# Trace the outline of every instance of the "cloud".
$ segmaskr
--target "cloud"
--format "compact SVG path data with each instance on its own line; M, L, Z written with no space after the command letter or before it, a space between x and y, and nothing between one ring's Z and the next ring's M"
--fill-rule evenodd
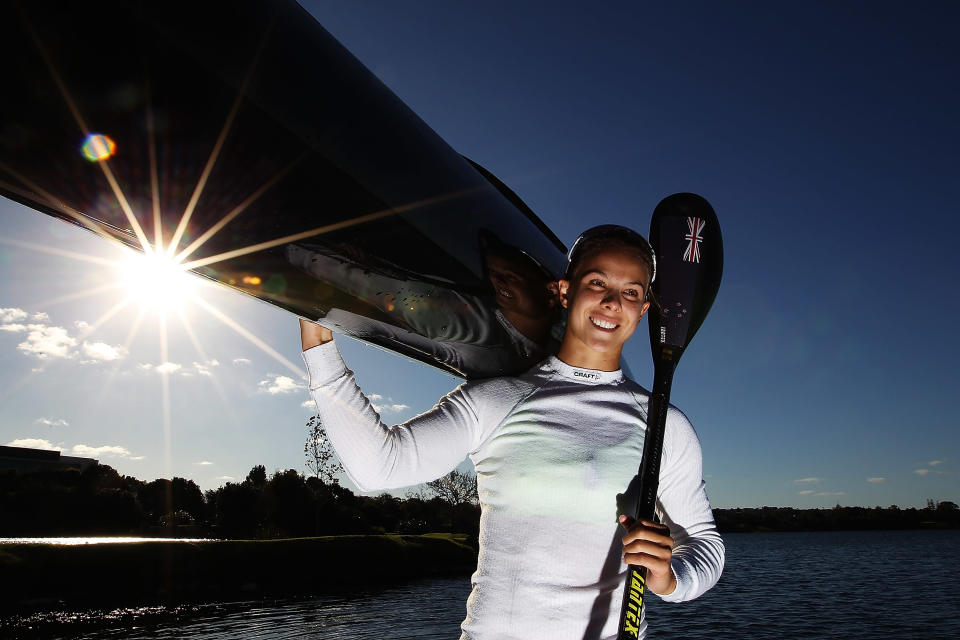
M915 468L914 473L921 476L925 476L932 472L931 471L930 469L922 468L920 469L916 469Z
M17 322L21 320L25 320L28 316L27 312L18 308L0 308L0 323L7 324Z
M815 492L812 490L804 490L797 493L800 495L811 495Z
M166 374L173 373L181 369L181 365L176 363L169 362L165 362L153 368L159 373Z
M251 364L251 360L250 360L246 358L234 358L231 362L235 365L247 365Z
M39 418L33 421L38 424L41 424L53 427L64 426L68 426L69 424L66 420L62 419Z
M91 343L85 341L82 346L83 354L92 361L113 361L123 359L128 353L127 349L122 346L118 346L114 347L103 342L95 342Z
M55 446L47 440L43 439L27 438L18 439L8 442L6 446L19 447L57 451L62 451L62 447Z
M847 495L846 492L818 492L813 494L813 495L818 496L843 496Z
M195 368L197 374L210 377L214 376L211 369L220 365L220 363L215 359L200 363L202 362L193 362L194 370Z
M86 457L116 457L134 459L143 459L142 456L136 458L132 457L130 451L124 447L113 445L106 445L98 447L93 447L82 444L77 444L72 447L71 452L76 455Z
M818 477L807 477L805 478L800 478L795 480L796 483L819 483L822 479Z
M307 388L304 384L297 382L288 376L280 375L273 375L271 380L270 378L258 382L260 388L264 391L273 395L292 393Z
M0 330L10 332L22 332L27 330L27 325L19 324L0 324Z
M205 460L202 461L194 463L195 465L202 466L210 466L214 464L213 462Z
M235 478L231 476L227 475L223 475L216 478L215 477L216 480L227 481L231 481L235 480Z
M888 478L882 477L869 477L865 480L869 483L885 483L887 479Z
M928 465L932 467L937 466L942 464L946 461L944 460L933 460L928 463Z
M18 349L29 355L33 355L41 359L45 359L49 357L66 358L74 357L75 353L72 349L77 343L76 339L72 338L63 327L32 324L27 327L29 331L26 340L18 345Z
M316 404L314 400L312 398L301 403L301 407L307 408L311 410L312 411L316 409Z
M50 318L48 314L44 312L38 312L31 315L31 320L35 322L48 322Z
M385 397L379 394L371 394L367 396L373 407L378 413L391 412L399 412L409 408L408 405L400 403L395 403L391 397ZM384 400L387 402L380 402Z
M384 405L372 404L375 410L380 413L391 412L399 412L409 408L409 406L404 404L386 404Z
M82 330L90 327L90 324L85 321L81 320L78 320L74 322L75 327Z

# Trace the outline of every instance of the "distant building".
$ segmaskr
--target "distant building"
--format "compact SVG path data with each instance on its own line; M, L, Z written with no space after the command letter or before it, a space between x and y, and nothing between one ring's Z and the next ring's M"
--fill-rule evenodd
M21 473L44 470L63 470L73 468L82 471L91 466L99 464L96 459L79 457L63 456L60 451L7 446L0 446L0 473L11 470Z

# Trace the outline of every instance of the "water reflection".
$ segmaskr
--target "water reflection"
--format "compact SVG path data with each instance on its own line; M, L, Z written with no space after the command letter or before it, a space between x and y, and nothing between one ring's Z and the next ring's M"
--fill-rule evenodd
M43 615L33 619L23 618L14 632L16 637L39 638L66 637L91 640L105 638L131 640L170 638L197 640L224 640L238 638L256 638L264 640L349 640L382 636L397 640L450 640L460 636L459 624L465 612L465 602L470 590L469 578L418 581L384 590L350 593L295 600L227 603L173 607L148 607Z
M38 537L36 538L0 538L0 544L42 544L72 546L77 545L112 544L119 543L160 542L194 542L209 541L213 539L191 538L159 538L137 537Z

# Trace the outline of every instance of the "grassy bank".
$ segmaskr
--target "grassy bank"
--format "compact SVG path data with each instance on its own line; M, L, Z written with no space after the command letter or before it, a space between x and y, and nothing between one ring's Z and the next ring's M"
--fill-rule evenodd
M206 601L285 595L307 595L357 587L384 585L420 577L469 574L476 565L476 551L466 544L466 536L451 534L421 535L338 536L276 540L242 540L187 542L146 542L68 546L43 544L0 544L0 610L19 610L57 605L113 605Z

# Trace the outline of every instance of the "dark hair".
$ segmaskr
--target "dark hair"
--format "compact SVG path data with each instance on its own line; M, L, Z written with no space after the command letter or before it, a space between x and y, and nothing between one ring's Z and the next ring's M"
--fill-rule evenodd
M650 274L652 283L656 275L656 264L654 252L645 238L629 228L617 225L601 225L584 231L571 248L568 257L568 263L564 278L570 280L574 276L578 267L585 257L603 250L608 250L612 248L623 249L635 254Z

